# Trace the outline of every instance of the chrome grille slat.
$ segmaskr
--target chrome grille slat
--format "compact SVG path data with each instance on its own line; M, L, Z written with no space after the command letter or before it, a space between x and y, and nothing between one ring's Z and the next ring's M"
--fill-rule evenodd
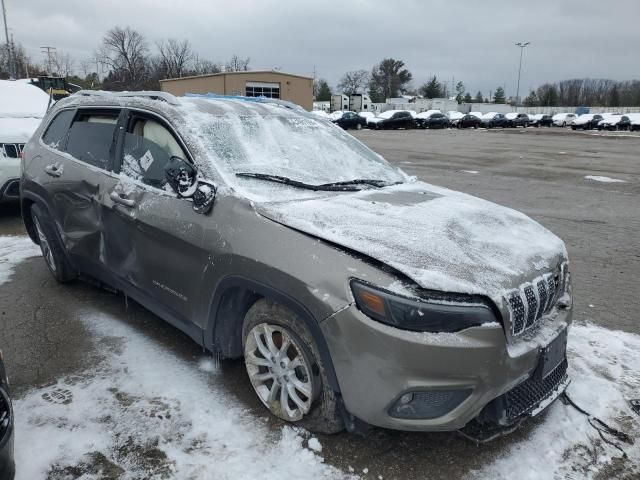
M511 316L511 330L513 335L519 335L536 324L545 315L549 313L566 287L568 272L567 264L563 263L554 273L547 273L530 282L523 283L520 287L509 292L505 296Z

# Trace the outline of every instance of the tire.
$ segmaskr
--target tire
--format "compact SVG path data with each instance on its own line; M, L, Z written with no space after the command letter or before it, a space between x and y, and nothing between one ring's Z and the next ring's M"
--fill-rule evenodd
M362 128L362 124L358 123L357 125L356 123L356 130L361 130Z
M244 319L242 330L243 350L245 354L245 363L251 384L261 401L272 414L284 420L314 432L328 434L338 433L344 429L344 423L340 414L336 395L329 385L325 369L322 363L318 348L309 330L303 321L289 309L265 299L260 299L250 308ZM303 405L299 405L290 394L286 396L287 407L281 407L282 394L284 390L294 392ZM289 340L289 346L284 353L278 349L278 342L281 347L285 340ZM268 347L267 335L270 335L273 349ZM289 366L295 362L299 365L292 370ZM269 399L275 387L274 400ZM270 358L262 353L266 347L266 352ZM303 391L311 392L307 397ZM266 374L272 378L264 378ZM304 388L298 389L301 384Z
M527 128L529 127L529 123L525 122L523 126L523 128Z
M72 281L76 279L78 275L69 262L61 242L57 234L53 221L45 210L37 204L31 206L31 214L41 250L46 264L54 278L60 283L64 283Z
M474 124L474 128L473 126L474 129L478 129L478 124Z
M566 122L563 122L562 125L563 128L566 127Z

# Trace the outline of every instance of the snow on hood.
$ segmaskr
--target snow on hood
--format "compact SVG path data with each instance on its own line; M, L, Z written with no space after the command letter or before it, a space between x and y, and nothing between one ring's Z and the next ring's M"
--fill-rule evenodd
M40 124L41 120L40 118L6 118L0 117L0 143L25 143L28 141Z
M42 118L46 113L49 101L49 97L46 93L36 86L23 82L16 81L0 80L0 117L29 117Z
M261 214L277 222L354 250L385 263L406 275L423 288L451 292L488 295L500 306L505 291L519 284L522 277L533 278L536 270L550 271L560 261L568 257L562 240L524 214L466 194L415 181L383 189L294 201L256 204L256 208Z

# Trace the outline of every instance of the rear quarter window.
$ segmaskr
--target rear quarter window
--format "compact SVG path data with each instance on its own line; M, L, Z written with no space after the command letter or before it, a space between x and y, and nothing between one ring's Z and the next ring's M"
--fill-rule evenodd
M74 110L64 110L56 115L46 130L42 138L43 143L51 147L59 150L63 150L65 145L66 135L74 115Z

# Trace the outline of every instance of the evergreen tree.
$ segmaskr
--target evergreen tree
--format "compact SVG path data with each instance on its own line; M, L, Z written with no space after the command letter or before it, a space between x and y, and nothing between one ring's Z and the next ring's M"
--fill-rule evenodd
M386 98L390 98L397 97L399 93L404 93L412 79L412 75L408 69L404 68L405 65L403 61L391 58L383 59L383 60L373 68L369 82L369 90L372 101L376 102L384 102Z
M419 89L420 93L425 97L430 99L435 98L442 98L444 94L442 84L438 81L435 75Z
M475 102L478 103L483 103L484 101L483 96L481 91L478 91L475 97Z
M531 91L529 95L525 98L523 102L525 106L530 107L538 106L538 99L535 91Z
M316 98L315 96L316 101L330 101L332 93L327 81L323 79L317 80Z
M499 104L504 104L506 100L505 95L505 93L503 87L499 86L498 88L497 86L494 96L494 103Z
M467 91L463 99L464 103L472 103L473 101L473 99L470 93L468 92Z
M465 87L462 81L459 81L456 85L455 90L456 88L456 100L459 104L463 102L464 98L465 91Z

